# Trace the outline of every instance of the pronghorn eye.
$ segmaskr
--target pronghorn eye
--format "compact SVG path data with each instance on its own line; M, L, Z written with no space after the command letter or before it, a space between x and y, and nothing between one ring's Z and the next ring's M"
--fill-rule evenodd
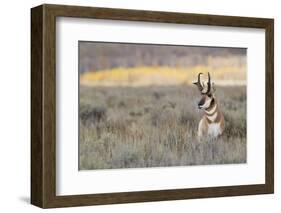
M212 96L212 94L208 94L208 97L211 98Z

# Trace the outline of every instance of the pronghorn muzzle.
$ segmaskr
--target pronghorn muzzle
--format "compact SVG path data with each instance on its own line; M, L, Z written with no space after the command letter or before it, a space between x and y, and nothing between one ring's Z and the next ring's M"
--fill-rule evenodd
M205 98L204 95L200 101L199 101L198 105L198 109L202 109L202 108L205 103Z

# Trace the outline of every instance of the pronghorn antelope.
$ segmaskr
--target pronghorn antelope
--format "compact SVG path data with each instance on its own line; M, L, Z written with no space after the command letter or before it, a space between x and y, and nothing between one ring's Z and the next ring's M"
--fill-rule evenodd
M200 140L203 136L208 137L215 138L222 134L224 130L225 124L224 116L223 115L219 108L217 100L215 96L214 95L215 90L214 85L214 83L211 84L211 80L209 72L208 74L208 78L207 89L205 87L203 82L203 85L201 84L200 77L202 73L199 73L197 82L193 82L198 88L201 93L202 97L198 104L198 108L204 110L204 114L198 125L198 136Z

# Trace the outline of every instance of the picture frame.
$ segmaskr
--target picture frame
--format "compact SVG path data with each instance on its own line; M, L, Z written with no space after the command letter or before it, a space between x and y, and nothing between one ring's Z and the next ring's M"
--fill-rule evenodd
M233 196L244 195L265 194L274 193L274 19L197 14L179 13L148 11L120 9L85 7L77 6L55 5L44 4L31 9L31 203L36 206L43 208L48 208L125 203L158 201L203 198ZM63 17L126 21L134 22L163 23L168 23L184 25L213 26L244 28L256 28L265 30L265 151L265 184L253 184L225 186L185 188L139 191L85 194L67 195L56 195L56 173L58 168L56 166L57 155L56 150L56 135L59 131L56 127L56 117L58 112L56 110L56 62L56 18Z

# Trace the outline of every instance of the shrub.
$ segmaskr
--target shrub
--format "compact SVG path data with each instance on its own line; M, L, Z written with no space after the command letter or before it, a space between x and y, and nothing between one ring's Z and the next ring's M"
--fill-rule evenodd
M87 124L96 124L106 120L106 108L104 107L97 107L83 106L85 107L81 107L80 112L80 118L82 122L82 123Z

